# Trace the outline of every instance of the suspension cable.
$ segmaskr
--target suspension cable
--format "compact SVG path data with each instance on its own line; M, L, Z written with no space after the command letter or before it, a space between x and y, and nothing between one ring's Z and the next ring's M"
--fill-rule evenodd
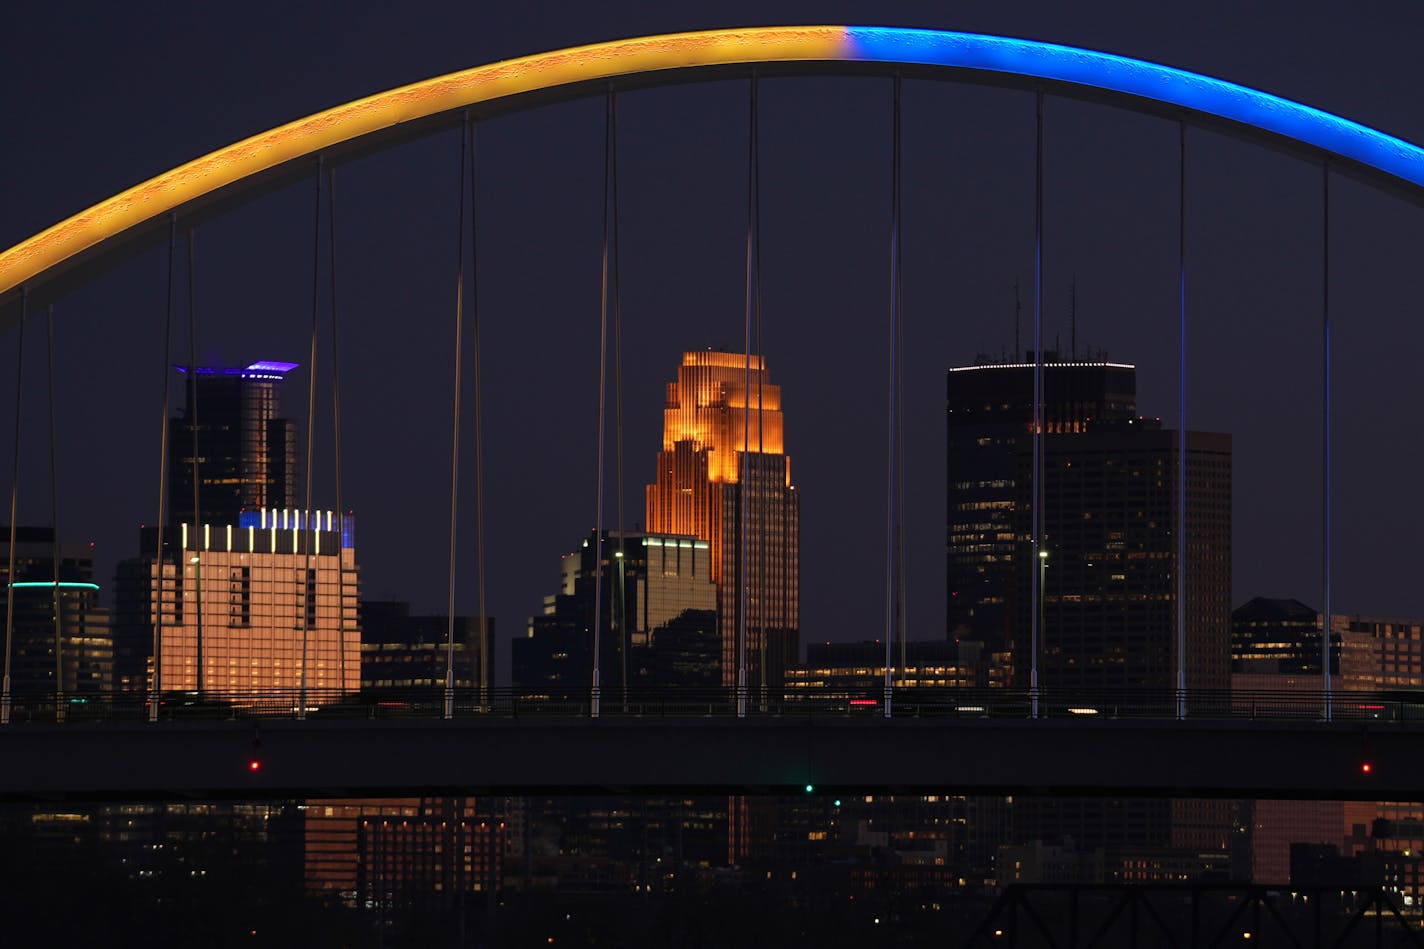
M895 76L894 161L894 216L896 225L893 281L894 285L895 365L896 405L894 414L896 447L896 549L898 633L900 646L899 673L903 680L905 674L907 626L907 564L905 555L904 426L904 375L903 264L902 229L903 197L901 97L902 78L898 71Z
M1032 528L1031 532L1030 589L1030 695L1031 717L1038 718L1040 628L1044 596L1043 583L1045 551L1042 544L1043 514L1042 508L1043 434L1043 401L1044 365L1042 348L1043 314L1043 130L1044 92L1040 87L1036 93L1035 208L1034 266L1035 270L1034 307L1034 392L1032 442L1032 469L1030 479Z
M595 718L600 717L601 687L601 642L603 575L604 452L605 446L606 390L606 368L610 273L610 190L613 116L612 107L612 84L606 92L605 108L603 226L601 270L598 394L596 497L594 569L595 589L595 607L593 619L593 652L590 714Z
M1178 457L1177 488L1178 493L1176 594L1177 648L1177 718L1186 718L1187 577L1187 474L1188 456L1187 433L1187 351L1186 264L1187 126L1184 119L1179 121L1179 379Z
M52 545L54 634L56 715L57 719L62 719L64 715L63 651L60 588L60 562L61 558L58 507L56 420L54 374L53 303L46 307L47 372L48 398Z
M760 213L760 166L759 77L754 70L752 80L753 85L754 115L752 124L753 152L751 184L753 252L752 290L758 364L757 399L758 466L764 476L769 477L765 471L764 442L763 393L766 372L763 344L761 275L762 271ZM757 532L760 540L760 553L754 579L756 592L759 645L758 676L760 711L767 712L768 687L767 676L768 648L767 634L769 547L771 534L768 528L768 506L771 487L769 481L756 494L758 498Z
M23 373L24 326L27 313L28 287L22 285L18 335L15 383L16 389L14 431L14 448L12 471L12 489L10 511L8 567L7 572L5 646L3 687L0 691L0 724L9 724L12 698L11 689L11 665L12 661L15 565L16 558L18 489L20 468L22 387Z
M755 288L756 234L758 155L758 76L753 69L749 86L748 183L748 204L745 258L746 282L744 334L743 438L741 443L738 500L739 526L739 566L737 717L745 717L747 698L747 644L749 599L748 590L750 545L748 512L752 493L752 469L750 453L750 414L746 407L751 387L751 342Z
M333 423L333 463L335 479L335 502L337 518L338 575L339 581L337 585L340 689L344 694L347 690L346 636L346 585L341 428L340 391L340 350L338 333L336 224L335 213L335 166L327 167L329 273L330 277L332 413Z
M473 338L475 430L477 566L479 661L479 700L482 707L487 705L489 684L489 639L491 631L487 617L484 493L482 379L482 364L478 269L476 169L476 140L477 122L471 119L469 129L470 153L469 157L471 272L471 287L470 308Z
M616 620L619 633L622 696L624 712L628 712L628 653L629 645L625 578L627 569L624 512L624 450L622 338L620 266L621 261L619 217L618 166L618 122L616 93L610 88L608 105L610 116L609 172L611 244L610 276L614 327L616 494L618 541L617 567L615 571L614 601L617 607Z
M457 241L457 273L454 352L455 356L454 375L450 508L449 573L446 657L444 692L444 718L451 719L454 713L454 645L457 519L460 404L461 400L461 367L463 336L464 246L465 170L469 125L467 112L462 116L461 131Z
M167 496L168 454L170 431L170 395L172 318L174 305L174 289L173 284L176 249L176 215L169 214L169 239L162 370L163 384L157 520L156 527L155 565L151 694L148 720L158 722L162 682L162 634L165 589L164 546L165 512Z
M1322 438L1322 574L1323 600L1322 631L1322 660L1324 703L1324 717L1327 722L1333 719L1330 661L1331 657L1332 593L1331 571L1332 523L1331 501L1333 481L1332 446L1333 433L1331 399L1332 393L1330 294L1329 268L1330 264L1330 166L1327 160L1322 166L1322 375L1323 379L1322 408L1323 419Z
M192 528L194 550L196 621L196 691L200 693L204 690L201 560L200 462L199 443L198 384L196 356L195 259L195 231L190 225L187 235L188 255L187 259L188 279L189 359L188 371L189 391L188 419L191 433L193 499Z
M900 169L900 78L897 72L893 85L892 151L891 170L890 286L888 341L889 359L887 410L885 599L885 663L883 693L883 713L886 718L893 716L893 662L892 655L897 619L898 572L897 563L898 540L896 499L898 394L897 381L899 373L898 326L899 309Z
M309 582L312 568L312 554L317 526L312 523L312 488L314 477L315 398L316 394L318 331L319 326L320 258L324 157L319 155L315 179L313 234L313 270L310 342L309 349L307 435L304 494L304 509L308 531L303 532L303 552L301 586L302 617L301 668L299 679L300 698L297 717L301 719L305 718L307 704L310 625L313 605L306 599L315 592Z

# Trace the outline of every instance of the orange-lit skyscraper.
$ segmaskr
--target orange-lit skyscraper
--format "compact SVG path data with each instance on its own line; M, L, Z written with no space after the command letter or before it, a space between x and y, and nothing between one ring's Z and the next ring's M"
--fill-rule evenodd
M769 382L762 357L702 350L685 353L675 381L667 384L662 451L658 455L656 482L646 487L647 531L660 534L692 535L709 541L712 577L718 585L718 618L724 686L736 686L742 621L742 581L745 576L747 687L779 687L786 667L797 660L799 644L799 495L791 483L789 458L784 454L784 425L780 387ZM743 504L747 534L745 572L742 547Z

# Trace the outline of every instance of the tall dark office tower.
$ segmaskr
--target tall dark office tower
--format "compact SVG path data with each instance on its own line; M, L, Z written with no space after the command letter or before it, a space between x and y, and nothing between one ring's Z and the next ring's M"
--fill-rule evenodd
M297 423L280 415L280 388L283 378L298 364L264 360L239 368L198 367L190 377L186 367L175 367L184 375L188 412L171 420L169 450L169 509L171 522L194 522L193 458L194 450L193 418L196 413L200 519L205 524L236 524L242 511L297 508Z
M662 449L658 456L656 480L646 488L647 528L653 532L693 536L710 543L712 576L718 586L718 618L724 686L737 685L741 646L745 645L748 688L777 687L799 655L799 495L790 478L790 459L784 452L784 424L780 386L771 384L762 357L702 350L684 353L676 381L667 384ZM743 574L746 585L745 644L741 643ZM743 570L742 524L747 528L747 561Z
M1039 682L1044 691L1072 693L1098 689L1145 689L1169 701L1176 684L1178 641L1178 571L1185 570L1185 679L1188 690L1227 690L1230 684L1231 576L1231 438L1227 434L1188 432L1186 441L1185 564L1179 552L1179 435L1152 418L1092 423L1084 433L1047 435L1043 438L1042 535L1040 564L1028 564L1031 533L1028 453L1021 455L1019 500L1014 518L1021 544L1015 570L1019 607L1014 643L1015 681L1027 681L1030 664L1030 569L1041 571Z
M1040 570L1038 681L1046 704L1095 707L1125 693L1170 712L1174 700L1178 651L1178 571L1185 569L1185 679L1188 690L1217 690L1223 698L1230 684L1231 506L1231 436L1189 431L1186 443L1186 563L1179 557L1179 432L1162 429L1157 419L1131 419L1090 423L1083 432L1047 434L1043 437L1042 534L1040 562L1031 564L1030 451L1020 452L1018 498L1012 518L1019 546L1015 560L1016 620L1013 638L1014 682L1028 683L1031 664L1031 571ZM1015 816L1020 840L1073 841L1084 848L1105 847L1110 858L1128 859L1134 848L1171 848L1198 855L1225 851L1233 816L1228 802L1133 800L1108 802L1042 798L1017 801Z
M1019 552L1014 516L1020 502L1021 458L1029 452L1034 420L1034 353L1029 352L1024 363L981 364L947 371L948 522L947 545L948 639L982 641L990 655L1008 652L1015 620L1015 559ZM1043 378L1043 420L1045 433L1079 433L1095 422L1135 418L1135 367L1107 362L1064 362L1051 352L1045 354Z
M1185 568L1186 678L1190 689L1229 687L1230 589L1231 437L1191 431L1186 437L1186 564L1179 558L1179 434L1137 417L1135 368L1109 362L1064 362L1045 352L1042 381L1042 480L1033 485L1034 353L1021 364L970 366L948 372L949 632L952 638L982 638L989 653L1008 654L1002 682L1026 689L1033 663L1032 626L1039 625L1039 685L1050 706L1056 695L1090 706L1084 695L1105 688L1150 689L1169 709L1176 683L1179 569ZM1230 824L1223 815L1190 813L1184 802L1148 801L1094 802L1037 798L1015 801L1014 818L1018 840L1073 841L1078 847L1124 851L1138 847L1198 846L1199 830ZM1040 559L1033 556L1033 501L1041 510ZM1039 604L1030 597L1035 578L1044 590Z

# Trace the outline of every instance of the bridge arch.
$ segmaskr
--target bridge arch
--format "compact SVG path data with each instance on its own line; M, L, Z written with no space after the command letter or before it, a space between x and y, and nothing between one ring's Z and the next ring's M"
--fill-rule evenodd
M1029 40L945 31L856 26L752 27L649 36L546 52L477 67L417 82L341 105L252 136L176 167L82 211L0 253L0 306L17 298L21 287L60 293L59 277L154 229L170 215L209 211L237 195L297 174L319 155L338 158L427 131L468 111L479 116L582 95L611 83L622 87L762 69L767 72L894 72L1004 85L1035 87L1216 127L1292 152L1329 161L1340 170L1424 204L1424 148L1347 119L1264 92L1187 71L1111 54Z

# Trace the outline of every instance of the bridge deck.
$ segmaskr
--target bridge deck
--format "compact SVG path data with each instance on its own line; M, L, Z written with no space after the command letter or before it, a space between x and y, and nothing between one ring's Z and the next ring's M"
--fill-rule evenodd
M1385 799L1416 799L1424 789L1424 729L1398 724L1216 721L1068 720L699 719L651 717L616 719L333 721L305 720L29 725L0 728L0 799L243 799L456 793L803 793L808 784L818 793L994 793L1074 795Z

